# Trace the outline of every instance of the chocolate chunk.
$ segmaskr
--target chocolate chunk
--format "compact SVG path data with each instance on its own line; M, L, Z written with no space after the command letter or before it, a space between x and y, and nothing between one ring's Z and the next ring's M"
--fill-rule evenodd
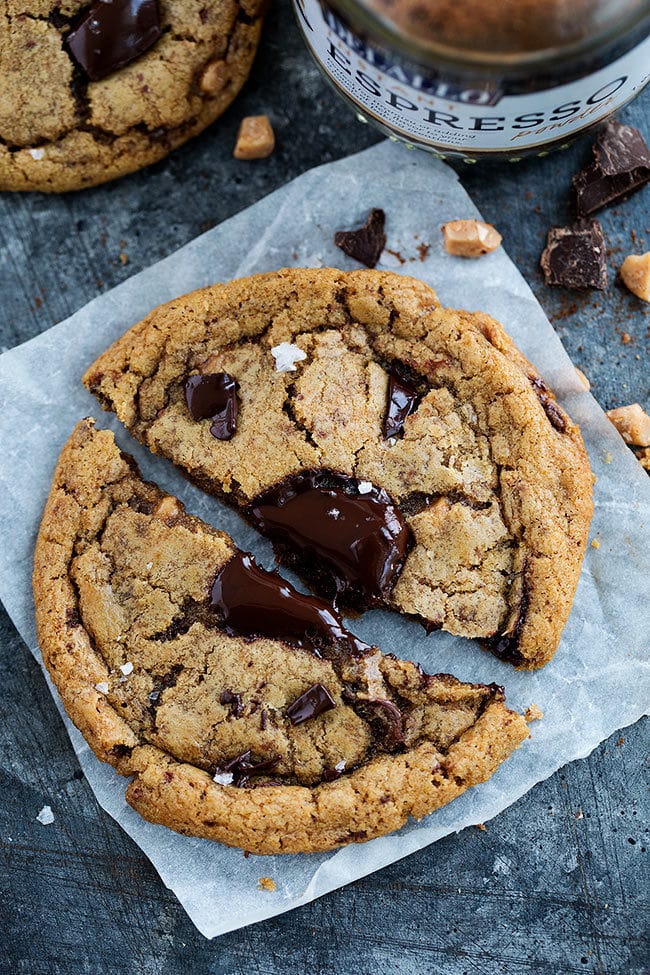
M384 420L384 439L403 435L403 427L405 419L416 410L421 398L416 388L400 376L395 370L391 369L389 377L386 416Z
M211 589L211 605L223 621L228 631L253 637L260 636L281 640L301 647L305 646L320 656L320 649L340 646L347 652L355 656L364 656L370 648L344 628L341 618L326 602L300 593L276 572L267 572L256 565L250 555L238 552L218 573Z
M336 703L325 687L318 682L312 686L287 707L286 714L293 725L298 725L336 707Z
M375 735L386 749L392 749L404 743L403 717L399 709L393 702L384 699L364 700L357 698L355 702L355 710L372 725Z
M382 209L374 208L370 212L366 222L363 226L355 230L345 231L337 231L334 236L334 244L344 251L348 256L370 268L375 267L386 244L386 235L384 231L385 221L385 213Z
M152 46L161 36L160 20L157 0L95 0L67 37L65 44L72 57L92 81L98 81L132 62Z
M265 760L255 761L251 758L251 750L247 751L223 764L215 769L215 773L231 773L233 776L233 784L238 787L246 787L248 781L251 776L259 775L271 770L278 762L280 758L274 757Z
M212 374L196 375L188 378L185 383L186 400L190 414L194 420L213 419L210 431L215 438L221 440L230 440L236 431L238 409L236 380L226 372Z
M243 711L242 698L241 694L233 692L229 690L225 690L221 695L219 700L222 705L230 705L230 713L232 717L239 718Z
M535 390L541 405L545 411L551 425L560 432L565 432L568 425L567 417L555 401L552 396L548 387L541 377L537 376L531 380L531 385Z
M298 553L307 564L320 567L334 579L334 590L337 595L348 594L365 606L380 605L395 584L412 543L410 530L405 520L386 492L374 486L368 493L358 494L358 479L322 471L296 474L255 499L248 508L248 516L257 528L274 541Z
M581 290L591 288L602 290L606 288L607 278L605 244L600 223L596 220L580 221L569 227L554 227L548 232L547 245L542 254L540 263L545 277L546 284Z
M650 179L650 151L639 130L611 119L601 131L593 147L594 160L573 177L572 184L576 209L579 216L589 215L612 203L622 200L643 187Z

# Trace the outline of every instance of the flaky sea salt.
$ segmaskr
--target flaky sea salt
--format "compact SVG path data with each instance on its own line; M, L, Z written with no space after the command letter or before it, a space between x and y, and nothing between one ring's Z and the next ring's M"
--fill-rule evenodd
M359 494L366 494L372 492L372 483L368 481L360 481L357 486Z
M153 562L148 562L146 565L146 569L149 570L151 570L153 566Z
M335 765L335 770L338 772L343 772L346 767L346 762L343 760L342 760Z
M297 346L287 342L283 342L277 346L271 348L271 353L275 360L275 367L277 372L283 372L296 371L295 363L307 359L306 353Z
M45 154L45 150L42 148L34 148L29 150L29 153L32 158L37 161L42 159Z
M96 690L103 694L108 694L109 690L109 684L106 682L99 682L95 684Z
M339 518L340 514L340 510L336 508L332 508L327 511L327 515L335 520Z
M123 675L126 676L130 675L133 671L133 663L129 661L124 664L120 665L120 669Z
M54 822L55 817L50 806L46 805L41 809L36 818L43 825L48 825Z
M233 773L228 772L217 772L213 777L214 782L220 785L225 786L231 785L234 779Z

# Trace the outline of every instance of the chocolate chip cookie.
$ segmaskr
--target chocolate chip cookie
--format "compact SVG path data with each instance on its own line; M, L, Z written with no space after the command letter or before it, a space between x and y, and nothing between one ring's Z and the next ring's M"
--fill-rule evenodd
M39 640L47 666L69 714L98 757L132 779L125 797L145 818L184 833L213 839L259 853L315 851L369 839L400 827L410 816L420 818L488 777L528 735L525 719L506 708L501 687L461 683L448 675L428 676L418 667L366 645L345 629L339 616L326 602L299 593L277 574L263 571L226 536L186 513L180 501L141 480L133 460L119 451L111 433L96 430L92 419L80 422L61 454L40 529L35 553L34 586Z
M234 505L276 544L280 557L303 575L319 594L357 611L383 604L457 635L482 639L496 655L521 667L540 667L554 655L570 611L584 554L592 508L592 477L580 432L498 322L484 314L442 309L433 291L417 280L385 272L321 270L287 270L206 288L162 306L129 331L92 365L83 380L105 408L115 411L136 438L174 462L201 487Z
M0 11L0 60L2 83L0 94L0 190L35 190L57 192L91 186L129 173L158 160L212 122L229 106L247 78L261 32L262 0L26 0L7 0Z

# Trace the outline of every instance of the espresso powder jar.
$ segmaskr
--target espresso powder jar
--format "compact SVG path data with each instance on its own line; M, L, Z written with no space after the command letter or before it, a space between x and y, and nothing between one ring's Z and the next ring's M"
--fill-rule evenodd
M392 138L430 151L442 158L455 157L471 163L488 157L515 161L528 154L542 155L568 145L575 136L603 121L637 95L650 79L650 0L293 0L300 28L308 46L325 75L363 121L371 121Z

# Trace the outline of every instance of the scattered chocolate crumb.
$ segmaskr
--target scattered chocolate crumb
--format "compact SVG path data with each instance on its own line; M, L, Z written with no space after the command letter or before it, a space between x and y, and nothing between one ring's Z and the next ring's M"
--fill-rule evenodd
M592 288L604 290L607 284L607 274L604 241L601 224L596 220L580 221L568 227L554 227L548 232L547 245L542 254L540 262L547 285L580 290Z
M419 255L419 261L424 262L429 253L431 248L431 244L426 244L422 242L417 246L417 250Z
M258 889L269 892L274 892L277 888L275 883L271 877L266 876L259 878Z
M400 252L387 248L385 248L386 252L387 253L395 257L401 265L405 264L406 260Z
M345 252L348 256L370 268L375 267L386 244L385 223L386 216L384 210L377 208L373 208L363 226L354 230L344 231L337 231L334 236L334 244Z
M531 704L527 709L524 715L525 719L528 723L534 721L539 720L543 718L543 713L541 709L535 704Z

